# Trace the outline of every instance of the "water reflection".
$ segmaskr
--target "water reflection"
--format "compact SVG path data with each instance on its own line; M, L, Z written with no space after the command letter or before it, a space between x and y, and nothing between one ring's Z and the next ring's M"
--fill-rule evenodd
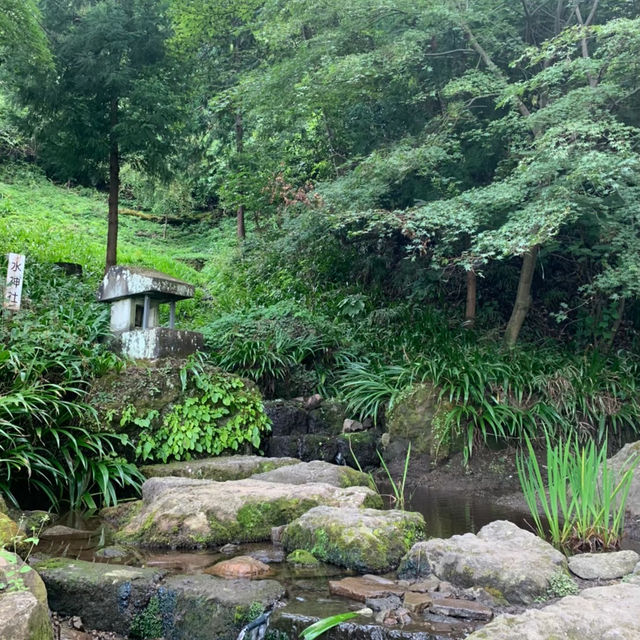
M498 504L489 498L462 492L456 492L430 488L423 486L418 486L410 496L408 503L408 509L419 512L424 516L427 527L427 532L430 537L446 538L456 534L475 533L484 526L495 520L508 520L527 530L532 530L526 513L516 509Z

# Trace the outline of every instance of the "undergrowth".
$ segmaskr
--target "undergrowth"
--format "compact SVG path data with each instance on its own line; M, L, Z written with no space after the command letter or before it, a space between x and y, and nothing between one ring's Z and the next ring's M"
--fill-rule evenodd
M77 425L91 420L94 411L83 401L90 379L122 365L121 361L107 349L104 339L108 330L108 310L92 301L94 288L84 280L67 276L53 265L41 265L28 255L23 294L23 309L18 313L3 316L0 328L0 490L17 506L18 498L32 500L42 496L53 506L97 508L99 504L116 504L118 488L139 488L143 479L135 467L120 457L118 452L129 445L125 437L117 435L91 431Z

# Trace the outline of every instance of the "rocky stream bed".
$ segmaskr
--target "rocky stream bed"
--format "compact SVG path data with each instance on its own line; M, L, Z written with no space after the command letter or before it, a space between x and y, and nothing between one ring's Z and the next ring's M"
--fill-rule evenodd
M247 455L147 468L142 500L103 511L99 519L57 521L43 531L37 552L31 555L24 587L0 598L0 640L50 640L53 636L47 606L55 612L55 632L61 640L136 638L176 640L236 640L241 628L265 610L271 612L265 637L274 640L296 640L301 630L319 618L347 611L362 611L358 617L326 633L327 640L564 639L640 638L640 556L631 550L595 556L584 555L569 561L544 541L508 520L494 520L473 533L434 537L421 513L385 510L367 475L349 468L319 461L305 463L292 458L268 459ZM21 561L4 552L0 571L4 576Z

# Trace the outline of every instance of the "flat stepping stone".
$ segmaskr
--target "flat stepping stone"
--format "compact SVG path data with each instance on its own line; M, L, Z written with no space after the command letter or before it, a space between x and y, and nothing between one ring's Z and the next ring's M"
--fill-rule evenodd
M397 585L393 582L383 583L376 581L366 577L348 577L340 580L329 581L329 590L331 594L355 600L363 603L371 599L385 598L390 595L404 595L405 589Z
M498 597L502 597L509 602L528 604L545 595L553 577L560 572L566 572L567 564L565 556L543 540L507 521L497 521L483 527L476 535L470 533L445 539L436 538L416 544L404 558L398 572L400 578L418 579L433 575L460 588L485 587Z
M262 456L234 455L186 461L178 461L165 464L149 465L141 467L141 471L147 478L171 476L218 481L238 480L285 466L294 465L301 462L297 459L288 457L278 458L266 458Z
M623 551L604 553L588 553L575 555L569 558L568 563L570 571L580 578L587 580L612 580L621 578L626 575L632 573L637 564L640 560L640 556L637 552L630 550L623 550Z
M421 514L396 510L386 511L371 509L339 508L322 506L312 509L287 526L282 535L282 544L288 551L303 549L310 552L321 561L356 570L360 572L383 573L396 568L403 556L417 540L423 539L425 535L425 523Z
M610 586L588 588L576 596L568 596L557 602L542 609L530 609L519 615L500 615L481 629L468 636L467 640L601 640L605 639L626 640L637 640L640 636L640 585L620 583Z
M439 600L434 600L431 605L430 610L432 613L447 616L472 620L488 621L493 617L493 613L491 609L473 601L450 598L444 598Z
M309 482L320 482L329 484L337 487L366 486L373 488L371 479L369 475L346 466L341 466L317 460L309 462L301 462L254 475L253 479L291 484L305 484Z
M321 483L293 485L249 479L221 482L173 477L148 479L143 486L143 500L128 507L128 512L116 535L117 540L149 546L186 548L223 545L230 542L251 542L271 539L271 528L289 523L310 509L319 505L358 509L362 507L382 505L378 494L366 487L340 488Z

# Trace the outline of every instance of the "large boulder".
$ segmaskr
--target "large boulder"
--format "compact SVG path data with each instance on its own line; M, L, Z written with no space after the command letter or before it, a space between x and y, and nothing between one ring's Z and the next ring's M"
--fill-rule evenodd
M53 640L53 630L48 609L46 588L39 575L16 555L0 548L0 583L7 585L0 590L0 640Z
M396 568L404 554L411 548L413 544L425 536L425 523L421 514L401 511L384 511L371 509L338 508L321 506L310 510L285 528L282 537L282 543L287 550L302 549L309 551L319 560L363 572L382 573Z
M153 569L129 567L62 558L52 558L35 563L35 568L40 574L46 585L51 609L63 615L80 616L87 627L104 631L112 631L125 635L129 633L133 622L155 593L164 573Z
M528 604L545 595L552 579L560 572L567 573L567 562L565 556L542 539L508 521L496 521L482 528L477 535L469 533L445 539L437 538L416 544L403 559L398 574L404 578L421 578L432 574L461 588L483 587L498 598L513 603Z
M289 484L305 484L311 481L329 484L337 487L366 486L373 488L371 479L369 475L346 466L342 466L320 461L311 461L280 467L271 471L256 474L252 478L259 480Z
M165 630L165 637L175 640L236 640L240 627L249 622L263 609L271 606L286 595L284 587L274 580L231 580L202 574L187 576L174 576L167 579L163 585L161 593L164 597L166 604L170 611Z
M139 456L144 460L163 461L172 457L184 459L190 456L217 455L226 451L251 451L270 428L268 418L264 412L261 397L254 384L208 365L203 365L197 371L183 360L161 359L144 363L130 364L123 370L111 372L95 381L87 397L87 402L96 409L98 420L89 419L86 428L126 434L137 447ZM130 456L130 448L121 452Z
M636 467L627 497L626 508L626 525L632 525L628 528L634 537L640 537L640 470ZM640 458L640 440L632 443L627 444L611 458L608 459L607 464L608 468L616 477L620 478L628 468L634 465L638 465Z
M237 480L247 478L254 475L272 471L284 466L298 464L299 460L295 458L268 458L252 455L219 456L219 457L185 461L177 461L165 464L149 465L141 467L141 471L147 478L172 476L219 481Z
M439 390L430 383L422 383L413 386L396 401L393 408L387 415L387 428L391 441L398 440L411 442L413 456L425 455L432 461L437 462L446 458L454 452L461 450L462 442L459 434L451 434L450 429L444 427L444 418L447 411L451 409L451 404L447 401L439 398Z
M640 636L640 585L622 583L610 586L586 589L577 596L568 596L557 602L542 609L532 609L518 615L502 615L481 629L468 636L468 640L580 640L637 640Z
M51 595L51 608L64 615L79 616L87 627L142 638L155 638L164 637L171 640L235 640L242 622L257 610L269 606L284 596L284 587L272 580L230 580L202 574L164 577L164 573L150 569L138 569L64 559L51 559L38 564Z
M132 503L116 537L120 541L127 541L152 546L182 547L211 546L234 542L270 540L272 528L289 523L313 507L324 505L347 507L378 507L382 505L380 496L369 488L363 487L340 488L321 483L294 485L250 479L222 482L170 477L148 479L143 486L142 502Z

